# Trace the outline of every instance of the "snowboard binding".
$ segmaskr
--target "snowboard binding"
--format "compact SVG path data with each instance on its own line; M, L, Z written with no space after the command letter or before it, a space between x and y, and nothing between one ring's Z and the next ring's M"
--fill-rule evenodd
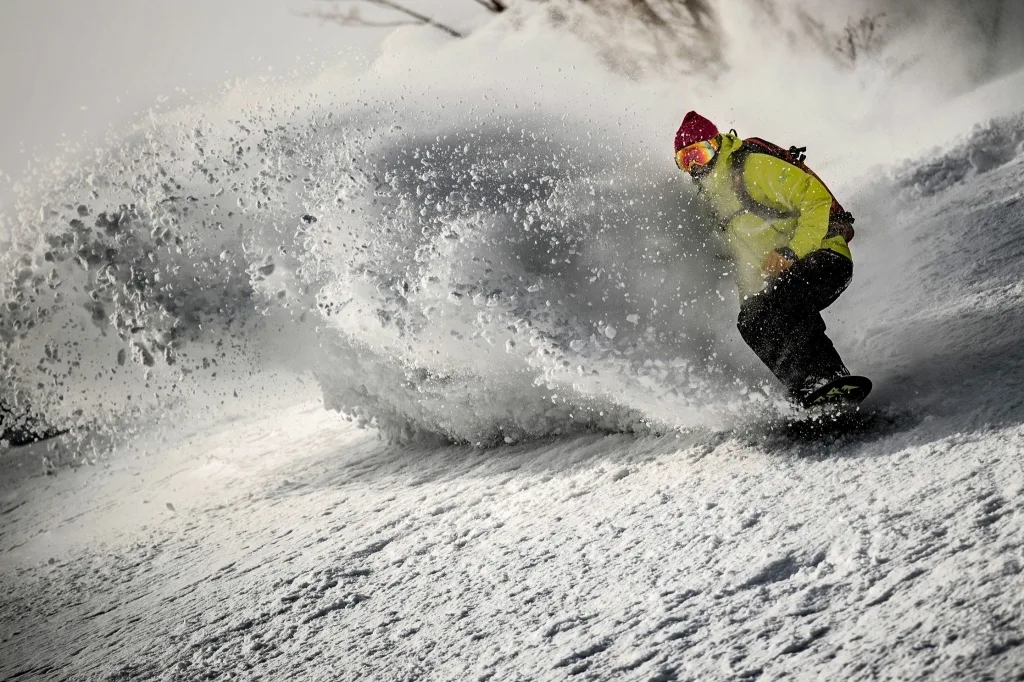
M798 398L797 401L803 408L829 407L845 407L858 405L867 397L872 388L872 382L867 377L849 375L838 377Z

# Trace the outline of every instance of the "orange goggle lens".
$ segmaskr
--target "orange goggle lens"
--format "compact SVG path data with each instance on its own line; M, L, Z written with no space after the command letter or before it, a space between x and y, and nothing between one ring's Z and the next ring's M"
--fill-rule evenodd
M712 140L699 142L680 149L676 154L676 162L678 167L689 173L694 166L703 166L710 162L714 157L716 153L716 146Z

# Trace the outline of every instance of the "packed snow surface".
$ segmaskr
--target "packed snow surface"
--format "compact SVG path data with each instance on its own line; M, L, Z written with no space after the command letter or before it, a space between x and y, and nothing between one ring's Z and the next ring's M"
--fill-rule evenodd
M33 480L4 495L2 665L4 679L198 680L203 679L535 679L779 679L1012 679L1022 672L1022 473L1017 456L1024 442L1020 423L950 434L942 422L808 445L731 437L589 435L487 451L467 447L391 448L312 405L194 436L149 456L139 453L99 466Z
M699 74L660 84L614 75L582 44L559 34L557 55L548 28L526 16L514 28L483 27L469 40L436 45L428 32L404 32L366 74L325 74L313 82L240 87L218 103L157 115L89 158L62 161L24 180L0 227L4 244L0 352L10 410L79 429L61 439L5 453L0 460L0 678L17 680L392 679L1010 679L1024 675L1021 439L1024 435L1024 241L1024 72L969 90L927 75L934 64L887 53L854 69L772 52L711 82ZM736 297L714 235L665 149L680 115L692 106L747 134L810 145L812 163L858 218L853 286L827 314L831 334L849 366L875 380L877 389L848 429L799 434L786 425L796 416L735 332ZM762 85L799 64L805 77L781 94Z

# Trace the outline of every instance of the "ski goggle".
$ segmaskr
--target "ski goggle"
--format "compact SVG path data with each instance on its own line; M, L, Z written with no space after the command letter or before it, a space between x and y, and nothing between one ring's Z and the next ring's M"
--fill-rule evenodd
M714 157L717 151L717 145L714 139L695 143L683 148L676 152L675 156L677 165L679 168L689 173L694 166L703 166L710 162Z

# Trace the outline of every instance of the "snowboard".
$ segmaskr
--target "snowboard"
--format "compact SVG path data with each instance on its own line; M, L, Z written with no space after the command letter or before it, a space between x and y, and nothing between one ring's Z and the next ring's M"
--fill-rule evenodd
M768 432L772 436L781 437L788 441L807 442L821 442L829 439L887 430L895 423L889 416L874 410L865 410L860 405L870 392L872 384L869 379L859 376L842 376L809 394L803 401L795 402L801 409L783 420Z
M839 408L858 405L867 397L872 388L872 382L867 377L850 375L837 378L807 395L802 401L802 406L806 408L831 407Z

